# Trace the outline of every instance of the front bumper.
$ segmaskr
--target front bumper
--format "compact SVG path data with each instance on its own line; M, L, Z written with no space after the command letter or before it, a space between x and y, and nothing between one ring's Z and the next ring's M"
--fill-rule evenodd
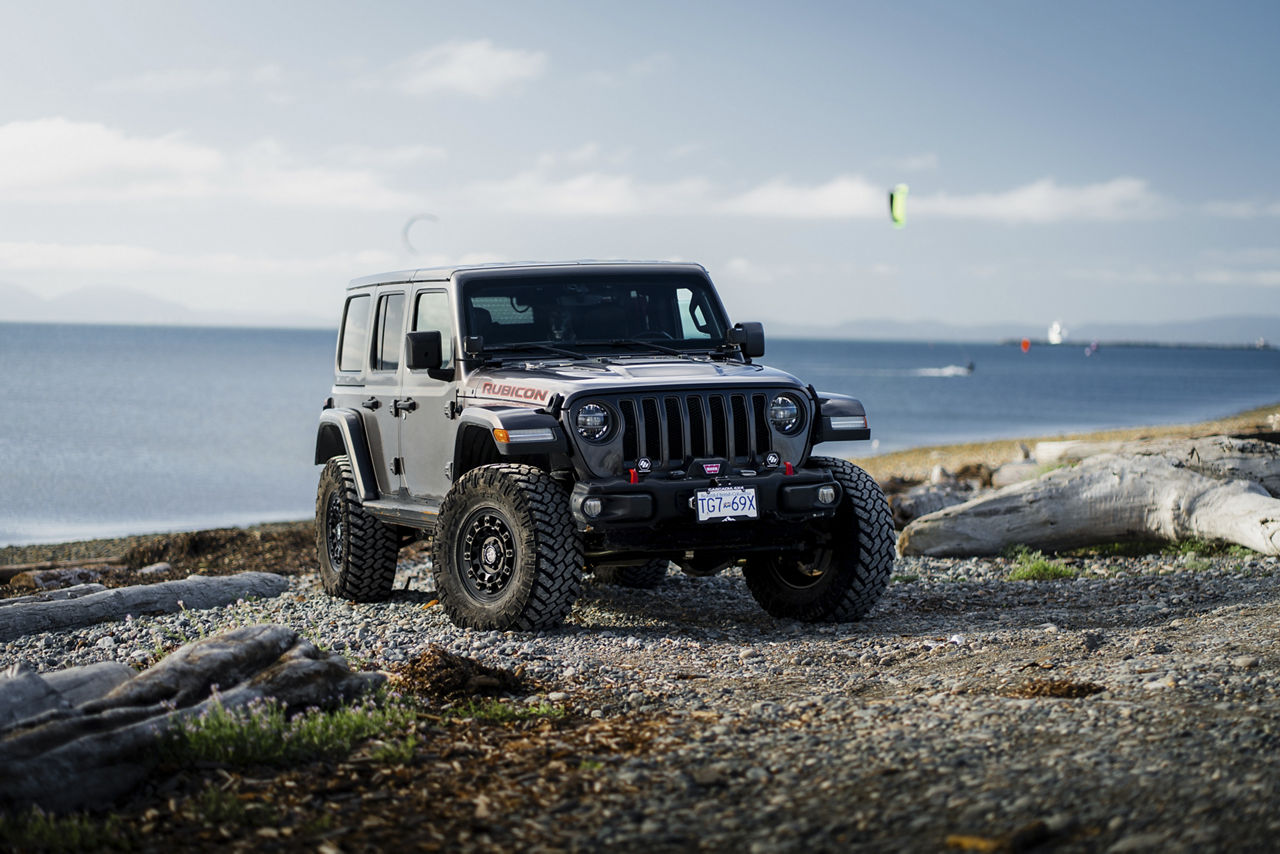
M578 529L585 534L589 552L602 551L669 552L713 546L774 547L803 538L804 523L834 516L843 496L838 483L826 470L796 470L788 476L782 469L753 476L735 472L715 477L640 477L635 483L625 478L579 482L571 492L570 505ZM694 501L698 490L730 486L755 488L758 518L699 521ZM599 499L600 511L590 516L583 510L586 499ZM818 495L823 487L834 486L834 501L823 503Z

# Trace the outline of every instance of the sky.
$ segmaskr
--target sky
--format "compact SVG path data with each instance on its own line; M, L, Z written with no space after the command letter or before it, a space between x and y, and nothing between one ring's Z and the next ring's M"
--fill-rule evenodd
M388 270L476 261L624 258L698 261L709 268L734 319L839 324L874 319L965 324L1184 321L1226 314L1280 314L1280 4L1272 2L787 2L381 2L0 2L0 282L49 298L139 291L211 314L330 321L350 278ZM887 190L909 184L906 228L889 223Z

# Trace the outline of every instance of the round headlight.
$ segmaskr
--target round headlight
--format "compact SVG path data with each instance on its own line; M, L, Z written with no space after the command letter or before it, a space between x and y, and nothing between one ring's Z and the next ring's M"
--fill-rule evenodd
M775 430L786 435L792 435L799 431L802 424L802 415L800 406L794 398L786 395L779 395L770 402L768 416L770 423Z
M583 438L592 441L600 441L607 437L610 431L612 419L609 410L601 404L593 403L587 403L578 410L576 417L576 429Z

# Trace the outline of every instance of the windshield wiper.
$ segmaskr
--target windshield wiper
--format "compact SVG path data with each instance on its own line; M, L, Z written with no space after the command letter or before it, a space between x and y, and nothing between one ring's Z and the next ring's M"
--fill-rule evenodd
M593 361L602 363L607 360L597 357L588 355L556 346L548 342L521 342L517 343L484 346L485 353L508 353L529 350L539 351L570 358L576 360Z
M613 339L603 342L586 342L590 343L603 343L614 346L625 346L634 345L648 348L655 351L693 361L700 361L698 358L683 351L663 345L647 339L627 338L629 339Z

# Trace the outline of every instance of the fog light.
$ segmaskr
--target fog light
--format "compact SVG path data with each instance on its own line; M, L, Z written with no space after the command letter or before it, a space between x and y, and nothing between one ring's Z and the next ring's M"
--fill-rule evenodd
M592 518L598 517L601 513L603 509L603 501L599 498L592 497L584 500L582 504L582 510L585 516Z
M836 499L836 488L832 485L822 485L817 492L817 499L820 504L828 505L834 503Z

